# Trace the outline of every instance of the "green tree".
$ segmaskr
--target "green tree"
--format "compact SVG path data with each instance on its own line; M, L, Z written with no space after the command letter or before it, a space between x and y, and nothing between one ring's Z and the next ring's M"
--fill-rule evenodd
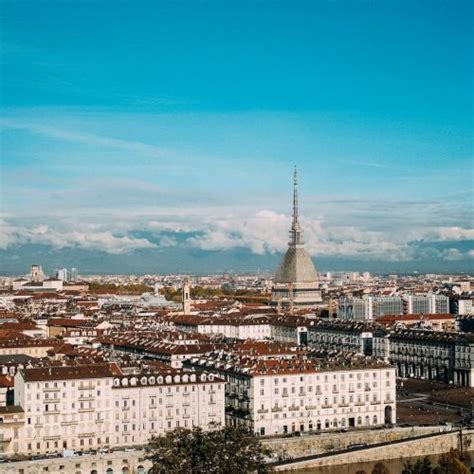
M463 464L461 460L459 451L455 449L451 449L449 452L441 455L438 461L438 465L434 472L437 474L469 474L470 472L468 468Z
M155 437L151 439L146 449L148 459L152 461L152 474L179 474L183 473L196 474L229 474L240 473L244 474L255 472L262 473L269 472L264 459L272 453L265 448L256 437L239 428L227 427L222 429L205 432L200 427L196 427L191 430L180 428L174 430L161 437Z
M405 461L403 470L401 474L432 474L433 470L430 459L427 456L422 459L418 459L414 464L410 461Z

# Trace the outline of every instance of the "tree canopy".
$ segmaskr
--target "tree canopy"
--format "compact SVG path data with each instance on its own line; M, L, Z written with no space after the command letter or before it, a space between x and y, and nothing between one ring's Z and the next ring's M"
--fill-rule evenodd
M431 461L426 457L422 459L418 459L415 463L407 460L404 464L404 468L401 474L469 474L469 470L461 460L460 453L458 450L452 449L447 453L440 455L437 466L432 467Z
M146 448L147 456L152 462L152 474L179 474L183 473L196 474L230 474L239 473L243 474L255 472L262 473L269 472L265 460L271 454L271 450L266 449L256 437L241 429L232 427L226 427L222 429L206 432L197 426L191 429L178 428L160 437L153 437Z

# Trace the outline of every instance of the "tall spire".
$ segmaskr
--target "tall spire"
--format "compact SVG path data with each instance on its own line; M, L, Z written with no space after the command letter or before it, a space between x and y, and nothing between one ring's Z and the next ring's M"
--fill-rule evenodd
M293 216L291 228L290 233L290 245L294 245L303 243L301 237L302 232L301 231L298 219L299 215L298 214L298 195L297 170L295 165L294 172L294 179L293 183L294 187L293 194Z
M297 178L297 170L295 165L294 170L294 183L293 204L293 222L297 222L298 220L298 199Z

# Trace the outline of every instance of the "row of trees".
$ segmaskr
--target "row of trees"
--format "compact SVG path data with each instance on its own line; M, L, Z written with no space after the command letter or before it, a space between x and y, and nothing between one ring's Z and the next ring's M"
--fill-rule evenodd
M190 292L191 299L192 298L200 299L201 298L205 299L217 297L236 296L261 296L260 292L249 290L237 290L224 286L218 289L210 288L206 288L198 285L191 287ZM164 287L160 289L160 293L169 301L173 301L177 302L181 301L182 295L182 289L180 288L176 289L172 287Z
M431 461L428 457L421 458L414 462L409 460L404 462L403 471L402 469L401 474L470 474L470 471L462 461L459 451L452 449L450 452L443 454L439 457L437 465L433 465ZM372 470L370 474L389 474L391 472L383 462L377 462ZM368 474L365 470L360 470L355 472L358 474Z
M143 284L138 284L116 285L111 283L107 283L91 282L89 288L92 293L100 293L107 292L112 294L131 295L141 295L141 294L154 291L154 288Z
M452 449L450 452L443 454L439 457L437 466L433 466L428 456L418 460L414 463L410 461L405 462L402 474L470 474L469 470L461 460L460 451Z

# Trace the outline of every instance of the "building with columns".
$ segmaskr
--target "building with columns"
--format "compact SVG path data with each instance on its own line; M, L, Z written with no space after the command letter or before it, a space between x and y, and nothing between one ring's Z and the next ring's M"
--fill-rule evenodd
M397 376L431 379L468 387L474 387L474 335L466 333L448 332L413 329L399 329L391 331L378 328L374 333L373 342L373 355L397 367Z

